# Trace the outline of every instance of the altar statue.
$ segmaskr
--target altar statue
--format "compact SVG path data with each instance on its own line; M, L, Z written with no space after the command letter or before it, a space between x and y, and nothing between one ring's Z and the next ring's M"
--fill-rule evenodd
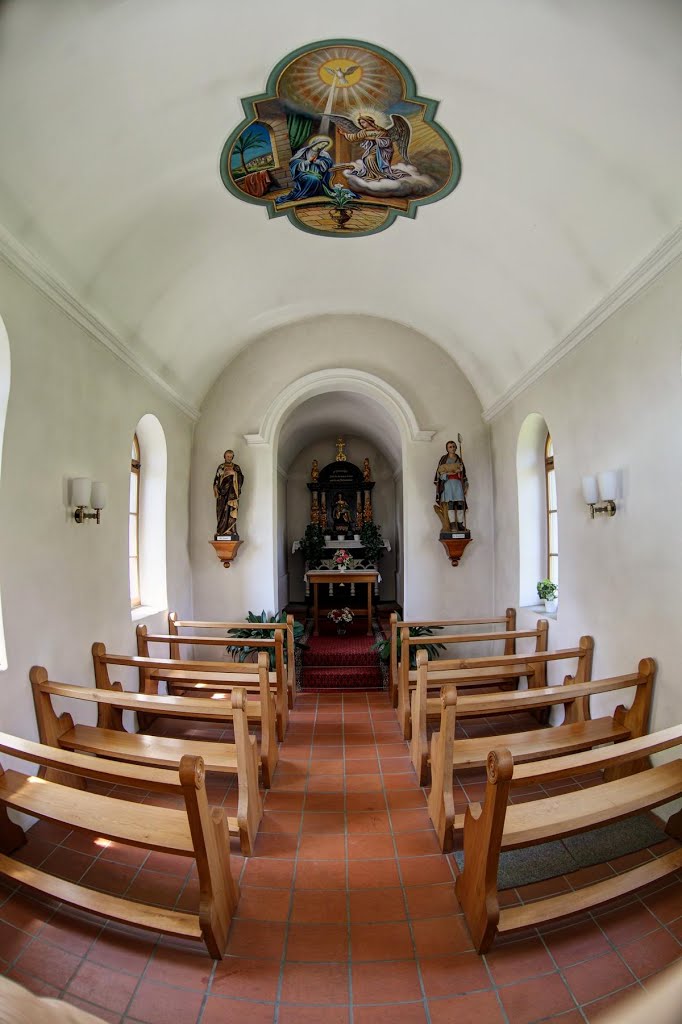
M338 493L332 510L332 514L334 529L337 534L344 534L352 531L352 516L351 509L347 501L343 497L341 493Z

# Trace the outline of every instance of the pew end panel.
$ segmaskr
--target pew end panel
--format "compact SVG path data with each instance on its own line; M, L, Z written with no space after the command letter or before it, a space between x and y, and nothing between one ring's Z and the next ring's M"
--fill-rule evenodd
M491 751L488 758L486 789L483 805L469 805L465 817L464 842L464 867L456 880L456 895L464 912L475 948L479 954L487 952L493 943L500 917L497 883L499 856L511 779L513 774L513 761L509 751L504 748Z
M180 761L179 778L185 800L199 878L200 897L199 924L209 954L215 959L221 959L226 946L230 923L239 898L239 890L230 868L229 839L224 813L218 808L209 808L205 787L205 772L203 759L192 755L184 755Z
M427 803L429 815L438 837L441 850L445 853L451 852L454 847L454 835L455 811L452 779L453 773L452 769L457 697L456 687L448 686L443 689L441 697L441 721L439 731L433 734L431 741L431 788Z
M31 683L40 742L49 747L60 747L60 737L74 728L73 717L67 712L56 715L49 694L44 692L42 688L48 681L48 672L43 666L33 666L29 672L29 678ZM67 786L80 789L86 788L83 779L72 773L62 772L41 765L38 772L39 777Z
M614 720L628 729L632 738L643 736L648 732L651 709L654 679L656 674L656 661L652 658L645 658L640 660L638 667L638 674L641 681L637 688L630 708L620 705L614 711ZM646 757L636 761L630 762L626 764L607 768L604 772L604 781L611 781L651 768L652 764L650 757Z

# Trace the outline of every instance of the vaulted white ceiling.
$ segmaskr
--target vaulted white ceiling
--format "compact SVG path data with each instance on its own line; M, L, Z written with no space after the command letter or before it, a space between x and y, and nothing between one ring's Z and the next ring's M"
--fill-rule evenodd
M322 4L305 0L261 4L232 0L6 0L0 9L0 224L127 345L138 361L165 380L187 403L197 406L233 355L269 327L319 313L352 312L388 317L414 327L444 347L467 374L485 407L491 405L547 354L642 261L668 239L682 219L682 136L679 119L682 37L682 5L676 0L428 0L375 0L370 4ZM240 98L262 92L269 71L284 55L308 42L336 37L365 39L395 53L412 69L420 94L441 100L438 117L462 154L463 178L452 195L374 237L343 240L309 236L228 194L219 178L218 159L224 140L241 118Z

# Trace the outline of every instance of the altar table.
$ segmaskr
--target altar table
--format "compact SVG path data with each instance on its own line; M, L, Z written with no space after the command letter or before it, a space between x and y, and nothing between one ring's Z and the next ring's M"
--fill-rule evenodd
M354 613L360 616L367 615L367 635L372 636L372 589L380 579L378 570L348 570L344 571L334 570L310 570L305 575L305 579L313 588L313 598L314 636L319 635L319 606L318 589L320 584L334 585L347 584L367 584L367 607L366 611Z

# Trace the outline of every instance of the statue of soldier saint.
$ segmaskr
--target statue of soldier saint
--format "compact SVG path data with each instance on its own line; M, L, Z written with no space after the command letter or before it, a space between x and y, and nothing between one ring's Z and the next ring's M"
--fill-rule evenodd
M439 461L434 478L436 489L436 502L434 509L441 523L441 534L460 533L469 534L466 525L466 519L468 482L464 463L457 451L457 444L451 440L446 443L446 452Z
M215 536L216 541L221 537L229 536L238 541L237 520L240 496L243 485L244 476L239 465L234 462L234 450L225 450L224 455L224 460L217 468L214 479L213 488L216 504L217 525Z

